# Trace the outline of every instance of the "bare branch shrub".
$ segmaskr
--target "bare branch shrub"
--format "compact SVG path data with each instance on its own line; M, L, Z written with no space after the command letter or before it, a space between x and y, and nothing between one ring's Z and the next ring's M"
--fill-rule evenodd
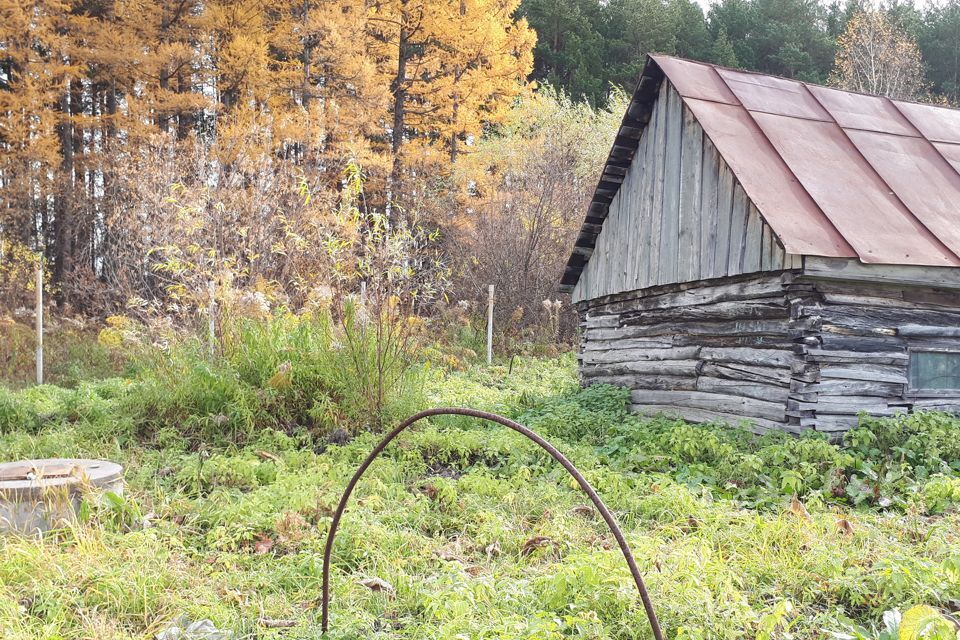
M457 224L451 226L450 247L456 259L455 297L476 302L475 307L483 309L488 284L496 285L496 325L515 339L541 339L553 342L557 334L555 310L545 308L544 301L558 299L557 286L572 244L625 105L625 96L617 93L608 110L595 111L547 88L517 106L509 123L478 143L477 151L464 161L458 178L466 194L461 203ZM560 331L565 338L572 336L572 315L567 311Z

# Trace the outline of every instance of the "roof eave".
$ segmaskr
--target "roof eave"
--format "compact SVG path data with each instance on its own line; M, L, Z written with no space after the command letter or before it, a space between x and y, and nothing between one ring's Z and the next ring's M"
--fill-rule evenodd
M658 93L665 75L653 57L648 54L646 62L616 136L590 203L585 218L560 282L559 291L566 293L573 291L594 248L601 226L607 215L611 201L619 188L638 148L641 135L649 122Z

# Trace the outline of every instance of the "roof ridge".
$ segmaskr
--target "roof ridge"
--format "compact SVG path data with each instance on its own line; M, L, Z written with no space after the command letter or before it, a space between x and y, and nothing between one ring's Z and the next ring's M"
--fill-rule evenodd
M802 84L805 88L814 87L855 95L867 97L884 98L893 103L897 102L950 111L960 112L960 106L945 105L905 98L892 98L878 94L836 87L785 76L749 69L731 67L724 65L677 56L669 54L652 53L647 56L655 55L661 57L709 67L745 74L778 79Z

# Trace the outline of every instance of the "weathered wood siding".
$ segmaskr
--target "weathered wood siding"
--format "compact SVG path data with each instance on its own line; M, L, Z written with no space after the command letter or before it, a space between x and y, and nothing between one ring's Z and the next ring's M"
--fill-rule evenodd
M594 249L573 293L573 300L577 301L661 285L694 281L731 275L796 268L800 267L800 257L786 254L709 139L669 82L664 81L647 127L642 134L636 154L610 207Z
M746 420L758 431L777 429L799 430L799 420L792 425L786 412L791 387L793 366L803 361L794 351L809 320L792 320L783 273L733 277L722 282L660 286L646 290L600 298L582 303L581 375L585 384L606 383L632 388L633 409L645 413L667 413L695 421L720 420L736 424Z
M731 423L749 422L756 431L779 429L796 432L810 427L834 436L856 425L860 411L880 417L917 409L960 410L960 395L926 395L910 390L908 379L910 350L960 349L960 290L910 284L868 282L852 278L858 267L835 264L829 270L816 262L806 273L797 270L729 277L724 279L653 287L595 298L577 305L581 315L581 373L584 384L608 383L631 388L633 409L642 413L665 413L696 421L720 420Z
M960 350L960 291L891 283L844 280L816 276L813 270L796 281L792 313L795 318L810 324L813 330L797 348L804 361L795 365L788 414L803 427L812 427L825 432L842 432L856 425L860 411L881 417L918 409L960 411L960 394L944 392L936 396L910 390L908 375L911 350Z

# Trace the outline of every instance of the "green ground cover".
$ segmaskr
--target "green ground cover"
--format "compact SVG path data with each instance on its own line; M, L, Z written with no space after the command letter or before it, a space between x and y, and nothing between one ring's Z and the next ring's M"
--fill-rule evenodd
M884 612L926 604L944 612L960 609L960 423L941 415L866 422L840 446L815 438L753 437L735 428L690 425L665 419L640 420L624 411L624 392L606 386L578 391L573 358L519 359L510 366L476 366L456 374L429 367L418 375L424 391L395 406L397 413L431 405L467 405L513 416L551 439L582 469L623 524L670 638L781 638L880 637ZM0 450L3 458L99 455L127 465L127 497L88 506L79 525L38 540L0 537L0 638L7 639L151 638L178 619L207 620L238 638L318 638L322 551L330 513L354 468L377 440L360 428L350 440L329 409L296 394L324 376L289 354L292 363L265 361L262 375L173 359L125 378L0 393ZM332 638L524 638L648 638L649 631L628 572L612 538L570 479L531 443L507 430L460 419L434 419L402 435L362 481L338 537L333 578ZM277 372L292 376L290 385L276 379Z

